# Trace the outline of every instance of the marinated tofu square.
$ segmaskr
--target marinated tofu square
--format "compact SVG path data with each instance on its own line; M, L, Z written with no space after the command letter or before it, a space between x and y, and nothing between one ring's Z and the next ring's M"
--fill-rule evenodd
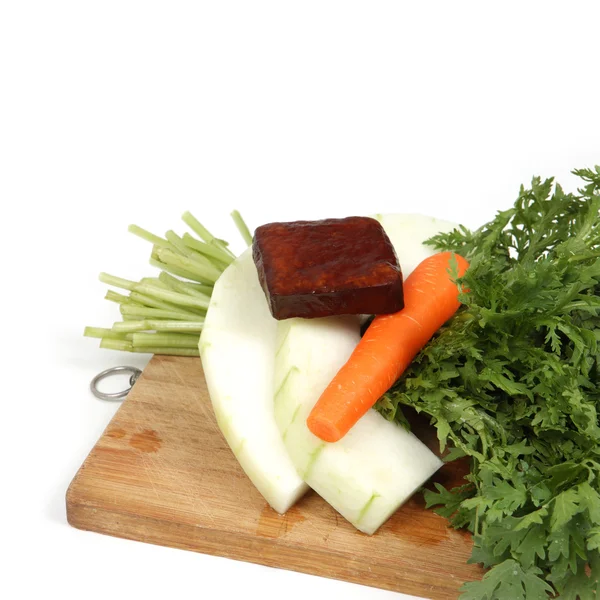
M361 314L387 314L396 312L403 308L403 281L401 269L392 244L378 220L366 217L350 217L342 219L272 223L257 227L253 243L253 256L261 285L264 291L273 317L280 320L294 317L315 318L336 315Z

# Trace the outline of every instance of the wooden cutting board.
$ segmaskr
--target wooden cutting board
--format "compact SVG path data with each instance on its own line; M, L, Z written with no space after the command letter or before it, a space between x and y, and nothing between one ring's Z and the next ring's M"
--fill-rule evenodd
M358 532L315 493L309 493L283 517L272 510L246 477L216 426L201 366L198 358L158 357L153 358L72 481L66 495L68 522L74 527L95 532L328 577L434 599L455 599L462 582L480 578L483 572L477 565L467 565L472 543L469 535L449 529L444 519L425 509L421 494L416 494L372 537ZM460 483L463 473L455 465L446 465L434 479L450 486ZM422 439L432 433L424 429L417 432Z

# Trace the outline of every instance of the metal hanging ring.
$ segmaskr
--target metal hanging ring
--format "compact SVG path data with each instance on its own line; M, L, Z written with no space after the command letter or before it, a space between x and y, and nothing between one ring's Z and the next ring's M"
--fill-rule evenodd
M133 366L116 366L103 371L94 377L90 384L90 390L94 396L102 400L120 400L126 397L143 371ZM110 393L101 392L97 387L100 382L106 378L119 373L131 373L129 381L130 387L120 392Z

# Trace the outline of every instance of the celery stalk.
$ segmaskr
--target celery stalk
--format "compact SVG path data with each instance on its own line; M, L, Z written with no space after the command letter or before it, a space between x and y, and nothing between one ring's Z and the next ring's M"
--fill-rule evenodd
M186 245L181 238L171 231L167 231L166 235L174 247L169 250L175 249L176 253L194 262L209 268L217 267L218 270L220 265L216 264L214 260L191 248Z
M188 286L192 288L209 296L213 293L214 285L194 282L188 281L183 282Z
M99 276L99 280L102 282L112 286L128 290L129 291L133 290L137 283L133 281L111 275L103 272Z
M205 291L200 291L191 285L172 276L165 272L162 272L158 278L163 284L167 286L173 291L207 299L210 300L210 293L207 294Z
M188 210L182 215L182 220L203 240L207 243L212 243L217 247L221 248L222 250L233 258L235 257L227 247L226 243L212 235Z
M183 269L194 274L199 277L201 282L204 281L214 284L222 272L213 265L204 265L194 260L177 254L168 249L158 248L158 257L162 263Z
M112 337L112 334L147 332L155 331L158 332L189 333L193 334L200 333L203 327L203 322L199 321L183 321L155 319L147 319L143 320L135 320L123 322L115 322L111 330L100 330L106 333L92 337Z
M160 277L156 278L152 277L145 277L147 278L142 278L139 283L141 284L145 284L154 285L157 287L164 289L169 289L169 287L165 282L161 281Z
M159 347L182 348L198 348L199 336L195 335L178 333L133 333L133 347Z
M192 281L197 282L201 284L205 284L207 283L205 279L199 277L193 273L182 268L164 263L160 261L155 258L151 257L150 261L149 261L151 265L164 271Z
M131 352L134 351L133 347L133 343L130 341L110 339L108 338L102 338L100 344L100 348L110 349L114 350L127 351Z
M167 355L182 356L197 357L199 356L199 352L198 348L182 348L178 347L174 348L164 347L132 347L132 352L141 353L158 354Z
M209 307L209 301L208 297L193 296L176 292L153 285L149 284L137 284L135 288L136 292L157 298L157 299L172 303L174 305L178 305L205 310Z
M180 238L174 231L170 230L165 233L166 238L170 243L178 252L184 256L190 256L191 250L186 246L181 238Z
M202 239L207 242L207 243L216 238L187 210L182 216L182 220Z
M145 307L139 306L139 307L122 304L120 310L122 315L139 319L141 318L146 319L150 318L155 319L165 319L172 320L193 321L201 322L204 320L202 316L182 310L167 310L160 308Z
M111 330L108 330L114 333L130 333L146 331L150 329L147 321L143 320L133 320L129 321L115 322Z
M114 331L110 329L94 327L86 327L84 331L84 336L87 337L100 338L100 339L104 338L118 340L125 340L125 332Z
M153 308L158 308L166 310L179 310L181 307L170 302L166 302L151 296L137 292L131 292L130 297L133 300L145 306ZM194 314L201 316L206 312L206 309L202 310L197 310L190 307L186 307L186 310Z
M253 239L251 234L248 228L239 211L235 210L230 214L242 237L248 246L252 245Z
M129 301L129 297L126 296L113 291L114 290L108 290L105 296L105 299L111 301L115 302L120 304Z
M188 233L185 233L183 237L183 242L189 247L205 255L222 262L224 265L228 265L235 259L229 254L218 247L198 240L193 237Z
M147 241L151 242L152 244L165 247L169 247L169 241L153 234L142 228L135 225L129 225L128 231Z
M200 333L203 328L204 322L196 321L178 321L156 320L147 320L146 322L152 330L159 332L169 332L192 333Z

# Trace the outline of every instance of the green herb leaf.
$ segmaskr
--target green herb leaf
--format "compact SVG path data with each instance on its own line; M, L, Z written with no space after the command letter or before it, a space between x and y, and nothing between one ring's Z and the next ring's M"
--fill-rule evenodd
M400 420L402 404L430 416L437 430L441 448L450 447L446 461L469 455L471 467L467 485L448 491L438 484L436 492L425 491L426 504L450 520L452 527L465 527L476 535L472 560L492 568L480 582L465 584L463 600L537 599L560 593L563 598L593 598L598 591L600 535L600 240L600 167L575 171L583 183L577 193L567 193L551 179L534 178L529 189L522 187L512 208L498 213L495 219L473 232L463 227L428 240L436 249L453 251L469 259L470 267L459 283L463 306L424 348L407 371L375 407L387 418Z

